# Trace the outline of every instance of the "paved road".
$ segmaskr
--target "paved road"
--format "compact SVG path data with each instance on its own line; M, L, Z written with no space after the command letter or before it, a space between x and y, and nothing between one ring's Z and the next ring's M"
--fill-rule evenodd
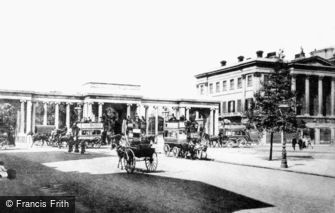
M304 212L331 212L335 207L335 190L330 190L335 188L335 179L304 175L293 173L248 167L239 166L209 161L195 161L184 159L178 159L171 157L166 157L160 154L158 170L162 172L151 174L153 175L199 181L261 201L274 206L275 207L263 209L267 211ZM115 173L120 171L116 167L117 160L113 157L90 159L89 168L85 162L82 169L80 165L77 169L81 172L88 172L93 174L102 173ZM63 163L59 164L58 169L73 171L73 166L72 162L65 162L68 167ZM144 163L140 161L137 165L138 168L145 169ZM107 168L101 161L112 162ZM100 168L95 166L100 164ZM55 165L56 163L50 163Z
M180 159L160 155L157 173L144 174L140 172L132 175L125 174L117 168L117 156L108 150L102 150L95 154L91 153L86 156L72 157L76 155L60 152L51 152L47 154L35 153L13 153L9 155L17 157L22 160L29 161L33 164L40 163L53 171L58 171L54 178L62 179L68 174L75 174L79 183L94 185L96 196L110 196L114 193L123 192L116 195L127 201L127 205L139 205L143 211L158 211L167 212L174 210L188 212L230 212L234 211L249 212L334 212L335 206L335 179L273 170L233 165L218 162ZM101 195L100 188L111 188L106 195ZM140 170L145 168L143 162L139 162L137 166Z

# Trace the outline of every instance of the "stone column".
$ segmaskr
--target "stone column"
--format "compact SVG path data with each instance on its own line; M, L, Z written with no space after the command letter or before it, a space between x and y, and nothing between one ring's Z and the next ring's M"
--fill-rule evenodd
M155 111L155 135L158 135L158 106L156 106L154 107Z
M315 144L320 144L320 128L315 128Z
M214 135L218 135L219 133L219 111L216 107L215 111L214 124Z
M103 103L101 102L99 102L98 115L98 122L99 122L103 121L101 120L103 109Z
M66 125L68 132L70 129L70 107L71 103L66 103Z
M292 92L296 92L296 77L298 77L294 74L292 74L291 77L291 90ZM297 113L297 107L295 107L295 113ZM296 103L296 97L295 95L294 100Z
M296 75L292 74L291 77L291 91L294 92L296 91Z
M47 102L43 102L44 110L43 125L47 125L47 113L48 107L47 106Z
M35 133L36 119L36 102L32 102L32 132Z
M196 118L194 119L198 120L199 118L199 112L198 110L195 112Z
M310 76L306 75L305 78L305 109L306 107L305 112L305 116L309 116L310 114L310 89L309 85L310 81Z
M180 118L180 116L179 107L173 107L173 108L175 111L175 116L178 121Z
M141 104L136 104L136 113L140 118L141 114Z
M24 132L25 128L25 108L24 110L25 106L25 100L20 100L21 104L21 109L20 113L21 115L21 119L20 123L21 121L20 128L20 133L22 134L26 133Z
M331 116L335 116L335 77L332 77L331 82Z
M126 115L128 119L128 115L130 118L131 112L131 105L133 105L128 103L127 106L127 114Z
M208 134L212 135L214 134L214 130L213 132L214 128L212 127L214 127L214 123L213 120L214 120L213 118L214 114L214 110L216 109L212 108L210 110L209 121L208 130Z
M84 102L83 109L83 118L85 118L85 120L88 116L88 102Z
M331 144L334 144L335 142L335 128L331 128Z
M77 108L76 106L77 110L76 108L78 115L76 116L78 116L77 120L80 122L84 116L83 107L82 109L83 104L79 103L77 103Z
M188 107L185 107L185 116L186 120L190 120L189 115L190 107L186 106Z
M32 104L31 100L28 100L27 103L27 112L26 110L27 115L26 128L26 132L27 134L31 132L31 124L32 124L31 120L32 116L31 117L32 113Z
M149 106L147 105L143 106L145 107L145 113L146 127L146 135L148 135L149 125L149 114L148 116L149 112Z
M318 116L322 116L323 106L323 76L319 76L318 79L318 106L319 104L318 111Z
M93 103L94 102L88 102L88 109L87 116L88 114L87 118L88 116L93 122L95 118L93 117L95 117L93 111L92 107Z
M54 124L56 129L60 128L59 127L59 103L57 102L55 102L55 120Z

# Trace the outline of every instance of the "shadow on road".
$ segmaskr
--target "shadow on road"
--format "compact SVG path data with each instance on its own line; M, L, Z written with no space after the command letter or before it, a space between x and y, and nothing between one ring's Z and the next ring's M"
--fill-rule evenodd
M83 158L98 157L93 154L84 156L72 154L68 155L59 152L48 156L48 153L21 153L15 157L8 153L0 158L17 170L17 178L13 181L0 181L0 195L72 195L76 197L76 203L80 204L81 212L193 212L232 212L240 210L254 209L272 207L272 205L225 189L220 188L201 182L175 178L165 177L140 173L128 174L124 172L109 174L95 174L72 172L64 172L42 165L41 163L63 160L72 160L75 158Z
M100 153L87 152L84 154L76 153L72 152L70 153L65 150L63 151L50 151L30 152L23 152L17 153L13 152L3 153L9 156L16 156L22 158L27 158L33 162L46 163L61 161L73 160L90 159L102 157L110 157L113 155L109 155Z

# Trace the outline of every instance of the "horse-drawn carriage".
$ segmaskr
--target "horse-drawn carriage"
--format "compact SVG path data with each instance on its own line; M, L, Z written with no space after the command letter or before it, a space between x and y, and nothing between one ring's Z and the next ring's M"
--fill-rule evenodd
M190 157L191 159L198 158L200 159L207 158L207 141L205 137L200 132L196 131L198 129L193 127L191 123L182 121L170 121L166 123L164 134L164 152L168 157L172 151L174 157L181 157L185 158Z
M151 172L156 170L158 165L158 158L157 154L155 150L152 146L155 140L155 136L147 136L143 135L140 129L132 129L125 138L125 135L120 140L127 140L127 143L119 146L118 151L119 156L122 157L127 173L133 173L136 166L136 162L140 161L144 161L147 171Z
M53 140L52 135L54 131L55 127L56 126L50 125L36 125L34 131L35 129L35 133L30 132L30 133L27 134L32 136L32 142L31 146L42 146L46 143L47 145L52 146L54 145L57 146L56 142Z
M234 125L236 126L230 125L221 131L219 135L220 140L219 145L224 146L224 145L228 147L248 147L253 143L257 143L258 139L257 135L258 135L256 131L251 130L247 130L245 126L241 125Z
M77 123L77 127L79 128L78 137L79 144L80 143L84 143L86 147L95 148L93 147L100 148L102 144L102 134L104 130L103 125L103 123L93 122L89 122L91 123Z

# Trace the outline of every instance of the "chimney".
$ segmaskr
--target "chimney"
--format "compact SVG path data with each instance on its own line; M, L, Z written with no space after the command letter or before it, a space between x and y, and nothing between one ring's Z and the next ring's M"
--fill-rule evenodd
M227 61L224 60L220 62L221 64L221 66L226 66Z
M268 53L266 58L275 58L276 56L276 52L270 52Z
M238 62L242 62L244 60L244 56L239 56L238 58Z
M260 50L256 52L256 54L258 58L262 58L263 56L263 52L264 51Z

